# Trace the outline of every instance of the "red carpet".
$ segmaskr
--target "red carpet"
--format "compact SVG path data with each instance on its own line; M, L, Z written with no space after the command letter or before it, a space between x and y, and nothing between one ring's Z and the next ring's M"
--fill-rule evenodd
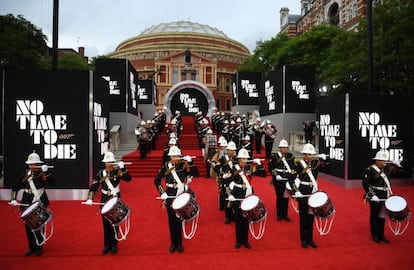
M337 210L336 216L331 232L326 236L320 236L315 229L315 241L320 246L316 249L310 248L305 250L300 246L298 216L290 207L291 222L277 222L275 214L275 196L273 187L269 185L270 178L253 178L253 184L257 195L263 200L268 212L268 218L264 235L261 240L255 240L249 235L252 249L248 250L242 246L238 251L234 247L235 238L234 223L224 225L224 213L218 210L215 180L201 177L193 180L191 187L197 194L197 202L200 207L200 217L197 231L192 240L183 240L185 251L181 254L167 252L170 245L166 210L160 207L160 201L155 199L158 194L153 183L153 177L141 177L137 174L130 183L122 183L121 187L123 199L131 208L131 229L126 241L120 241L118 254L101 256L103 237L101 219L97 206L84 206L78 201L52 201L50 207L54 215L54 234L45 246L42 257L24 257L27 247L24 229L19 212L4 201L0 205L1 214L0 227L2 243L0 247L0 269L190 269L249 269L390 269L413 269L414 257L411 252L414 247L414 225L411 224L403 235L395 236L386 227L386 236L391 240L390 244L372 242L370 237L368 220L369 206L362 203L362 189L346 190L322 179L318 180L321 189L329 194ZM393 187L394 192L403 196L407 199L409 205L414 210L414 187ZM160 162L154 168L156 173L160 166Z

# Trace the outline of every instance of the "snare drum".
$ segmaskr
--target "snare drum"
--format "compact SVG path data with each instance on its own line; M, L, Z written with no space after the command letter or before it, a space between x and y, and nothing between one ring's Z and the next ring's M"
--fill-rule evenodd
M241 202L240 207L242 211L244 216L246 217L248 221L253 222L259 222L263 220L267 215L267 211L263 203L258 196L254 195L249 195Z
M183 193L176 197L172 203L172 207L177 215L182 219L186 220L190 220L194 218L198 213L199 211L199 207L193 196L192 197L190 193L186 192Z
M113 197L105 203L101 211L102 216L104 217L114 225L116 226L124 222L126 218L130 215L130 210L128 206L118 197Z
M392 195L385 201L385 205L386 213L387 213L390 220L397 221L402 221L406 220L409 216L410 215L407 202L403 197L396 195Z
M44 204L39 201L32 203L21 215L21 218L27 226L31 228L34 232L35 231L42 229L53 217L53 216L50 210L45 207Z
M334 212L334 207L330 199L326 193L321 191L313 193L309 198L308 203L308 204L312 209L315 215L320 218L327 218L333 214Z

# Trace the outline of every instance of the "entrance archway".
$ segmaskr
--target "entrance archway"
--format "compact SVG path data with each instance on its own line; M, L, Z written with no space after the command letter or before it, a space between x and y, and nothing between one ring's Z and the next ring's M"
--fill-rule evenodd
M171 115L175 113L176 110L180 111L182 115L193 115L199 111L200 111L207 116L211 116L213 112L213 108L215 107L215 101L211 91L204 85L196 81L188 80L176 84L167 92L164 98L164 105L167 115Z

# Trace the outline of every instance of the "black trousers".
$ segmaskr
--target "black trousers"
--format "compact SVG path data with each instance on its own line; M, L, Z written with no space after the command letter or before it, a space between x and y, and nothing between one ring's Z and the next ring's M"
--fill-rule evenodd
M375 236L380 237L384 236L385 222L385 218L379 217L380 212L382 208L383 206L384 208L384 202L375 202L371 201L369 202L370 206L370 231L372 236L375 237Z
M243 244L248 243L248 238L249 224L248 220L244 217L242 211L240 207L240 202L232 202L232 208L234 213L235 223L236 243L238 243Z
M104 235L104 247L112 248L113 247L117 247L117 245L118 241L116 240L115 236L118 232L119 227L117 226L115 226L115 230L114 231L114 226L106 218L102 216L103 227Z
M313 231L314 215L308 213L309 209L308 202L308 198L302 198L298 199L299 208L300 226L300 238L302 242L305 241L313 241Z
M273 145L273 141L266 141L265 144L265 148L266 158L269 159L271 158L271 153Z
M286 181L273 179L273 185L275 190L276 196L276 211L277 217L287 217L288 215L288 205L289 197L285 198L284 199L284 194L286 187Z
M34 251L38 250L43 248L43 245L38 245L36 241L36 238L39 243L42 243L44 239L42 235L43 231L44 233L44 228L34 232L32 232L31 228L24 224L28 242L29 250ZM36 237L35 236L34 234L36 234Z
M259 138L255 138L255 144L256 154L262 153L261 152L261 137Z
M172 199L168 199L166 200L167 204L167 210L169 226L170 236L172 246L173 245L175 245L175 247L182 245L182 219L178 218L173 208L172 207Z

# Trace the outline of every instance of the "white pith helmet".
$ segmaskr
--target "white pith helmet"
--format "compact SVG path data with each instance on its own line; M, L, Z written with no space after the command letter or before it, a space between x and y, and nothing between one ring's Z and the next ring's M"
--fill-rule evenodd
M250 141L250 137L251 136L247 135L242 139L245 140Z
M174 138L170 138L168 144L170 144L175 145L176 143L176 139Z
M228 142L227 147L228 150L237 150L237 148L234 142L233 141L229 141L231 142Z
M316 154L315 149L313 145L309 143L308 143L304 145L302 150L301 153L306 154Z
M389 155L387 151L383 150L379 150L376 154L376 155L373 159L373 160L377 160L388 161L389 159Z
M228 145L226 140L223 140L219 142L219 145L222 147L227 147Z
M284 139L282 139L279 143L278 147L280 148L283 147L289 147L288 142Z
M168 156L181 156L181 151L177 146L173 146L171 147L170 148L168 154Z
M114 162L116 161L113 153L108 151L109 152L106 152L102 161L103 162Z
M27 159L25 163L28 164L37 164L42 163L44 162L40 160L40 156L36 153L34 152L30 154L29 154Z
M247 150L243 148L244 149L240 149L238 153L237 158L250 158L249 154Z
M140 123L140 125L145 125L146 123L143 119Z
M170 133L169 137L172 138L176 138L176 136L174 132L173 132L171 133Z
M224 136L220 136L218 140L218 143L221 143L222 141L226 141L225 137Z

